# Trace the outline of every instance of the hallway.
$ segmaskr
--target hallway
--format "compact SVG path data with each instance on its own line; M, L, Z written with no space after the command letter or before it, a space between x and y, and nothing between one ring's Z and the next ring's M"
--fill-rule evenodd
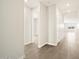
M66 38L59 43L57 47L49 45L45 45L45 46L39 49L33 44L29 44L28 46L25 46L25 54L26 58L24 59L79 59L79 38L78 40L79 37L77 36L79 32L78 31L77 29L77 33L73 32L68 32ZM78 37L75 37L76 36Z
M24 42L25 48L24 46L25 59L79 59L79 35L78 37L79 33L79 0L59 0L61 1L57 0L39 0L41 1L34 0L30 0L26 2L26 0L23 1L25 1L24 3L24 7L25 15L24 13L25 19L24 18L25 22L24 24L25 28L24 30L25 30Z

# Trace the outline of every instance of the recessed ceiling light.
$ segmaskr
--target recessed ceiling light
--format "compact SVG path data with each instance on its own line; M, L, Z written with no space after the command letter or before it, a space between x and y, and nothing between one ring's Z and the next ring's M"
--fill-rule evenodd
M27 0L23 0L27 3L29 1Z
M69 7L71 5L68 3L65 5Z

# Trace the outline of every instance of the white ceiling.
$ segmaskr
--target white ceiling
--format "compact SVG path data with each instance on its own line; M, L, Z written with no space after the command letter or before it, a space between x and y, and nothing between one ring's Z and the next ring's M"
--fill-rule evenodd
M70 12L78 11L79 7L79 0L61 0L57 5L63 12L64 13L68 13L66 12L70 13L68 12L70 9ZM69 4L69 6L66 5Z
M38 3L41 2L47 6L49 6L54 4L58 5L57 6L62 12L65 16L70 17L72 16L73 17L79 16L78 14L79 10L79 0L28 0L27 3L28 6L32 8L36 7L40 4ZM68 5L69 3L69 7Z
M77 16L79 11L78 12L79 8L79 0L41 0L43 3L49 6L54 4L58 5L57 6L62 12L65 16L68 15L66 16L70 15L69 16L75 15L73 16Z
M59 0L40 0L41 2L48 6L52 6L50 5L55 4L58 2L59 2Z
M57 4L55 3L59 1L60 0L24 0L28 2L24 2L31 8L33 8L38 6L39 5L39 1L40 2L46 5L47 6L49 6L53 4Z
M25 4L30 8L33 8L38 6L39 4L39 0L25 0Z
M62 12L64 16L65 20L66 22L66 20L69 21L74 21L72 22L77 21L79 21L79 0L61 0L57 5L58 9L59 7ZM69 5L70 6L67 5L68 3Z

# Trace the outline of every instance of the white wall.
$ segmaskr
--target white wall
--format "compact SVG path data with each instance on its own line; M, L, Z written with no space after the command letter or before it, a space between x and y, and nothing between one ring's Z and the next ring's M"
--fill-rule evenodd
M38 44L38 47L42 47L43 45L48 44L57 45L58 42L62 39L63 39L64 35L64 22L63 15L58 9L58 13L60 14L57 15L56 5L52 5L48 7L47 8L44 4L40 3L41 4L37 7L32 9L32 41ZM60 36L61 34L62 36L63 37Z
M32 42L38 45L39 34L40 28L40 24L39 26L40 22L39 23L40 19L40 6L33 8L32 9Z
M49 37L48 35L49 38L48 43L53 45L53 43L54 45L57 38L56 35L57 35L56 32L57 29L56 28L57 24L56 23L57 19L56 21L56 5L51 5L53 6L49 6L48 9L48 14L49 26L49 31L48 29L49 33Z
M23 42L24 44L23 40L24 42L24 24L23 26L24 22L23 16L24 18L23 14L24 16L24 11L23 13L24 9L24 3L23 2L25 1L21 0L0 0L0 59L15 59L15 58L19 59L19 57L23 56L24 52L23 54L24 48Z
M40 4L40 34L39 43L39 47L42 46L48 42L48 14L47 16L48 12L47 7L41 3Z
M49 20L48 18L49 22L49 28L48 32L49 30L49 35L48 44L55 45L59 44L57 43L61 41L60 40L64 39L64 18L62 12L58 9L56 5L52 5L48 7L48 14Z
M25 3L24 8L24 43L25 45L31 43L32 41L32 12L31 8L29 8Z
M61 11L60 9L56 8L56 12L57 20L57 40L58 42L63 39L64 39L64 16Z
M79 23L79 11L74 11L76 12L72 12L68 14L64 14L64 23Z
M39 48L46 44L48 41L48 18L47 11L48 13L47 8L47 7L41 3L40 3L38 7L32 9L32 41L37 44Z

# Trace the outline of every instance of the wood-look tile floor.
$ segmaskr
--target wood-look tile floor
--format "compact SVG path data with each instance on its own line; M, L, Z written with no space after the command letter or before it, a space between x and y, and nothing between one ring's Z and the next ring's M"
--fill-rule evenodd
M62 40L58 45L57 47L49 45L45 45L45 46L39 49L37 47L35 44L30 44L26 46L25 47L25 52L24 50L25 54L25 58L23 59L79 59L79 39L75 39L74 43L73 41L72 43L73 40L72 41L73 38L72 36L72 40L70 37L69 39L71 39L71 41L72 42L68 42L68 39L66 39Z

